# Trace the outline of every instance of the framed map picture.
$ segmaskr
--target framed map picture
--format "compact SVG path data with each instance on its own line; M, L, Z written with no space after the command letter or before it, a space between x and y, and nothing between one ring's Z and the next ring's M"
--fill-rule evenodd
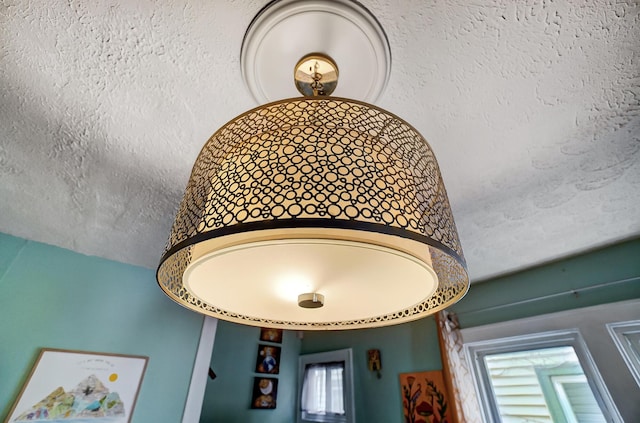
M139 390L149 357L51 349L42 349L30 374L7 418L4 423L18 423L38 421L109 423L130 423Z

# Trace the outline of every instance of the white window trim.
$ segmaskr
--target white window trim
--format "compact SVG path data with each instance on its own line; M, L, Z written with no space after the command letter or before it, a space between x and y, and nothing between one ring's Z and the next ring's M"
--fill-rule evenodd
M345 402L344 400L346 419L346 423L355 423L355 407L353 381L352 348L338 350L327 352L301 355L299 358L298 377L296 412L296 422L301 423L312 422L309 420L303 420L301 414L301 395L305 370L307 365L344 361L345 365L344 373L345 393Z
M636 333L640 332L640 320L635 320L633 321L610 323L606 325L608 331L638 385L640 386L640 360L628 344L626 337L626 334L631 333Z
M564 346L573 346L580 364L605 418L607 422L624 423L621 418L598 371L594 361L582 337L577 329L572 329L523 335L473 342L464 344L465 352L468 361L471 365L473 378L478 392L484 421L490 423L501 421L497 405L494 397L484 359L485 355L519 351L549 347Z
M570 382L588 383L588 379L583 375L563 375L559 376L555 376L553 381L554 391L556 392L560 406L566 418L568 423L579 423L570 402L565 389L564 384Z
M217 329L218 319L206 316L205 315L201 331L201 335L194 363L193 370L182 419L182 423L196 423L200 421L201 414L207 382L208 372L210 365L215 339Z

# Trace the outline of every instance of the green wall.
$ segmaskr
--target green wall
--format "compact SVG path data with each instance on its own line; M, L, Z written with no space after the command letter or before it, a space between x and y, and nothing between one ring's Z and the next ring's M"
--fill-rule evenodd
M346 348L353 348L355 397L357 422L386 423L402 421L401 395L398 374L407 372L440 369L441 361L434 318L429 318L398 326L375 329L367 329L350 331L304 332L302 342L295 331L285 331L282 347L281 370L277 377L279 381L278 404L276 410L250 410L250 401L253 379L257 375L254 371L257 349L259 342L259 329L220 321L218 326L211 365L217 376L215 380L208 380L200 423L287 423L295 421L298 358L300 354L329 351ZM381 350L383 371L380 380L367 369L367 350L373 348Z
M165 297L157 286L153 270L82 255L63 249L0 234L0 336L0 421L6 417L41 348L53 348L149 356L149 360L132 421L138 423L177 422L181 420L201 330L203 318L182 308Z
M354 385L357 422L376 423L400 423L403 419L399 378L400 373L419 371L437 370L442 368L435 319L431 317L405 324L381 328L346 331L316 332L305 332L302 343L301 354L330 351L346 348L353 348ZM382 370L380 380L375 373L369 371L367 365L367 349L379 349L381 353Z
M470 327L578 308L636 298L640 298L640 238L621 243L584 254L473 285L466 296L449 310L457 314L462 328Z
M179 422L182 415L203 319L171 302L157 288L153 271L93 257L88 257L66 250L0 234L0 318L0 419L5 418L41 347L143 355L150 357L134 416L133 422ZM221 423L274 423L294 421L298 355L353 347L357 420L369 423L390 423L402 421L398 373L440 369L441 363L434 319L428 318L399 326L342 332L305 332L301 342L296 332L285 332L282 351L277 410L249 410L259 329L220 321L211 364L218 377L208 381L201 421ZM632 240L586 254L473 285L465 298L450 309L458 314L463 328L592 305L640 297L640 240ZM372 348L381 350L383 368L380 380L367 369L366 351ZM542 301L529 301L542 296Z
M297 367L300 345L296 332L284 331L281 347L280 374L270 376L278 379L277 406L275 410L250 409L254 378L260 374L255 373L256 358L259 344L279 345L259 341L260 329L255 327L241 325L219 320L211 362L211 366L217 376L214 380L208 379L200 422L205 423L279 423L295 421L294 411L296 399Z

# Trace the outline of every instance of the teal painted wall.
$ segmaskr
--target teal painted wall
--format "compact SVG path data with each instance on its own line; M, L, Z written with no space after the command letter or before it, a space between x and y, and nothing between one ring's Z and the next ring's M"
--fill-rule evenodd
M462 328L475 326L593 305L640 298L640 240L632 240L582 255L473 285L465 298L449 309L458 313ZM358 422L377 423L402 422L402 412L398 374L411 371L434 370L442 368L435 322L432 317L413 323L385 328L343 332L307 332L302 342L301 353L311 353L351 347L354 351L356 406ZM366 369L366 349L377 348L381 350L383 369L382 379L378 380ZM536 297L545 297L539 301L527 302ZM573 290L578 294L561 294Z
M245 326L219 320L211 362L211 366L217 376L214 380L208 379L200 422L205 423L287 423L295 421L294 413L296 398L297 366L300 349L300 340L296 337L296 332L284 331L281 347L280 374L266 376L278 379L277 406L275 410L250 409L254 378L260 376L255 370L256 360L259 344L280 345L259 341L260 328Z
M462 328L470 327L594 305L626 300L640 297L640 239L636 239L542 266L472 285L467 295L459 302L449 309L457 314ZM540 300L530 301L536 297Z
M301 348L302 354L330 351L345 348L353 348L354 385L357 422L376 423L390 423L403 421L399 376L400 373L442 369L435 319L431 317L402 325L380 328L349 331L315 332L305 332ZM367 369L367 349L379 349L381 353L382 370L380 379Z
M145 355L150 359L134 415L133 422L177 422L181 419L202 324L202 317L183 309L166 298L157 287L153 271L80 254L54 247L0 234L0 318L0 419L5 418L40 349L44 347ZM402 422L398 373L441 369L435 321L429 318L400 326L343 332L306 332L301 342L294 332L285 332L279 379L278 409L271 411L249 409L259 329L220 321L211 364L219 377L208 383L201 421L221 423L274 423L294 421L298 355L353 347L357 418L359 422L376 423ZM462 328L586 306L640 297L640 240L633 240L576 257L473 285L468 295L451 309L459 315ZM372 347L382 352L382 379L377 379L367 368L366 351ZM534 297L546 297L543 301L525 302ZM562 292L576 290L577 295Z
M259 340L259 329L227 322L219 321L211 364L217 376L215 380L208 379L200 423L286 423L295 421L298 356L302 354L352 348L354 356L354 375L356 414L358 422L377 423L402 422L402 413L398 375L405 372L441 369L441 361L434 318L428 318L399 326L364 330L320 332L306 331L301 342L297 337L297 331L284 331L280 373L277 377L279 381L278 404L276 410L250 410L250 401L254 377L259 375L254 372L256 356ZM381 350L383 370L381 380L367 369L367 350L373 348Z
M41 348L56 348L149 356L149 361L132 420L136 423L179 422L182 416L203 320L201 316L190 312L173 303L157 288L154 272L151 270L78 254L67 250L0 234L0 359L0 421L6 417Z

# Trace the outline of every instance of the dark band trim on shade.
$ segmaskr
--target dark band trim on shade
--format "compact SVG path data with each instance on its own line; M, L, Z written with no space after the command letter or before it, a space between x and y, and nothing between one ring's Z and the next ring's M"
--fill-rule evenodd
M197 234L180 242L172 247L162 256L158 268L171 256L178 251L186 247L215 238L230 235L254 231L277 229L310 228L337 229L346 229L398 236L402 238L409 239L437 248L455 259L467 270L466 262L463 257L449 247L426 236L400 228L393 227L381 224L367 222L335 219L305 218L301 219L291 219L269 220L237 224Z

